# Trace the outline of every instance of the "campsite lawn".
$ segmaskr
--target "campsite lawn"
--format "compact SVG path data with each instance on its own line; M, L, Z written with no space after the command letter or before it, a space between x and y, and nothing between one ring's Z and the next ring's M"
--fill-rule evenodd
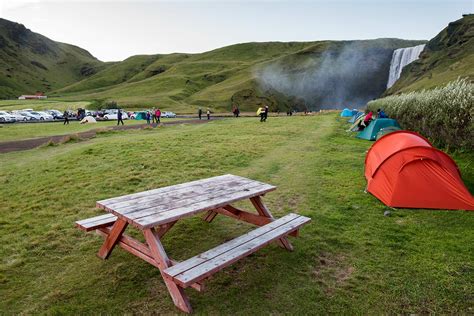
M277 185L278 189L264 198L276 217L280 217L289 212L296 212L312 218L312 222L303 228L299 238L293 240L295 251L291 253L271 245L223 270L207 282L207 291L200 293L186 289L196 314L312 314L449 313L469 314L473 312L474 274L474 213L458 211L410 210L392 210L392 217L382 215L387 208L371 195L364 193L365 181L363 174L365 152L372 143L353 138L344 131L347 125L333 114L306 117L272 118L266 123L259 123L255 117L214 121L207 124L170 126L149 130L134 130L102 134L91 140L0 155L0 298L0 314L54 314L177 313L157 269L120 249L115 249L108 261L102 261L95 256L102 242L101 237L74 229L74 221L103 213L93 207L96 200L227 173L239 175ZM249 225L218 216L210 225L196 217L179 222L164 239L165 246L174 259L186 259L252 229ZM460 153L454 156L472 193L474 188L473 154Z

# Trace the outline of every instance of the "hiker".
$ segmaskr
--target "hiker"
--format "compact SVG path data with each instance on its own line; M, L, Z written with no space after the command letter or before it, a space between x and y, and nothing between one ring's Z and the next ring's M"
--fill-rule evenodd
M210 120L210 116L211 112L209 108L207 110L207 120Z
M369 125L372 120L373 114L373 112L371 111L365 116L364 120L361 120L358 125L360 131L364 129Z
M158 124L160 123L161 113L160 109L158 108L155 113L156 119L156 123Z
M155 123L156 119L156 110L157 109L153 108L151 114L152 112L152 123Z
M147 111L146 116L147 124L150 125L150 120L151 116L150 111Z
M198 113L199 120L201 120L202 116L202 110L203 109L199 108Z
M264 118L264 109L261 107L259 107L257 111L257 115L260 116L260 122L263 122Z
M385 113L384 111L379 108L377 111L377 118L388 118L388 117Z
M62 125L67 125L65 124L69 125L69 114L67 110L65 110L63 114L64 120L64 124Z
M265 106L263 113L264 111L264 120L262 121L266 122L267 116L268 118L269 107L267 106Z
M122 113L121 109L118 109L117 118L117 124L118 126L121 122L122 124L123 126L124 124L122 117Z

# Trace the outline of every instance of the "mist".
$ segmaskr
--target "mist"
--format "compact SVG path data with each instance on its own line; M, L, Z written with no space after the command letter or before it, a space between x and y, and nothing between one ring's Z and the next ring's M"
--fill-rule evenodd
M289 97L293 97L304 100L306 107L310 110L352 108L359 108L363 106L369 101L380 96L385 91L393 48L370 47L364 42L335 43L322 53L314 52L307 54L301 54L296 57L304 60L293 65L304 65L303 67L293 68L286 63L275 63L267 66L256 73L257 80L264 91L275 90Z

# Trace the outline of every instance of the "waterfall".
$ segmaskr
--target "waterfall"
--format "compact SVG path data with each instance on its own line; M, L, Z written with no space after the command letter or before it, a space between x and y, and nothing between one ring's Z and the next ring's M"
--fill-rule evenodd
M391 61L390 68L389 77L387 85L387 89L391 87L399 78L401 74L402 70L405 66L418 59L426 44L416 46L412 47L402 48L394 50Z

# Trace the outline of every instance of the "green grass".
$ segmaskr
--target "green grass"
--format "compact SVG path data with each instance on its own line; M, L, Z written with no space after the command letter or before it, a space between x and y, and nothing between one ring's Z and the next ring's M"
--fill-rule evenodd
M114 119L113 121L101 121L94 124L81 124L77 121L70 121L70 125L65 125L61 122L40 123L24 124L3 124L0 130L0 141L7 141L28 139L48 136L63 135L87 131L94 129L99 129L118 125ZM146 122L142 120L125 120L125 125L138 124L143 124Z
M472 314L472 296L474 285L474 254L472 250L474 219L472 212L393 209L391 218L383 216L386 207L364 190L363 164L366 151L372 143L350 137L344 130L346 125L333 114L307 117L272 118L266 123L259 123L256 118L223 120L201 125L184 125L148 130L118 132L104 135L88 141L0 155L0 258L0 314L125 314L160 314L177 312L168 294L157 269L120 249L115 249L109 260L103 262L94 255L102 243L101 237L74 229L74 221L102 213L94 208L95 200L227 173L231 173L278 185L278 190L267 195L264 199L277 218L292 211L311 217L313 221L303 229L299 238L293 240L295 251L290 253L272 245L220 272L207 282L207 290L203 293L186 290L197 314L400 314L417 313ZM178 260L185 259L248 231L251 226L218 216L211 225L196 217L179 222L163 240L169 255ZM471 192L474 188L473 154L459 153L455 157Z

